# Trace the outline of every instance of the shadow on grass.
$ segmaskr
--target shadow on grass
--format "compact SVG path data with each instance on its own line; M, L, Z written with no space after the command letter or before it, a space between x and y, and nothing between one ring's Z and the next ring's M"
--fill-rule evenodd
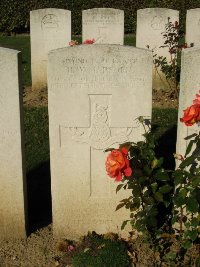
M27 173L27 185L28 207L28 217L29 225L28 234L32 233L33 232L42 227L46 226L52 222L52 216L51 193L51 186L50 167L50 163L51 162L47 161L41 164L36 168Z
M177 131L177 127L178 126L174 125L172 127L163 134L157 139L156 153L158 157L163 157L164 159L164 168L174 170L175 166L175 162L174 158L173 153L176 153L176 145ZM155 125L153 127L155 131L158 126L156 125Z

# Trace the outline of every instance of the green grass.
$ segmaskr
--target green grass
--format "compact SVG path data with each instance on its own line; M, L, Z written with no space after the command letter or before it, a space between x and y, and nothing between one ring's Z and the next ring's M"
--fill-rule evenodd
M29 171L36 168L40 164L49 160L49 143L48 120L48 111L46 107L42 108L31 108L25 107L24 110L24 126L25 134L26 162L26 167L27 171Z
M87 242L89 247L75 254L73 258L73 266L76 267L129 267L131 266L129 257L127 253L127 248L125 244L117 240L113 240L105 239L101 236L92 234L86 237Z

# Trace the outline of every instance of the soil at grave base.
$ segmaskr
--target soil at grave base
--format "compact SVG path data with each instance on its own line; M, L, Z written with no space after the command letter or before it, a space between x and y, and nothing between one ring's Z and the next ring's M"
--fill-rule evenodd
M48 90L47 88L43 88L35 90L31 89L33 88L29 86L28 87L24 87L23 94L23 102L25 106L40 107L48 106ZM178 108L178 100L171 97L167 94L162 91L158 91L153 93L153 99L152 103L153 107L160 108Z
M0 267L73 267L72 262L73 256L78 252L86 252L90 250L90 255L97 256L99 252L105 245L103 242L100 246L94 244L89 237L91 234L82 238L79 242L75 242L66 240L57 240L53 238L52 228L50 224L49 226L45 227L30 235L27 239L19 240L0 240ZM172 266L169 262L161 262L160 254L152 249L151 245L145 242L141 235L136 238L138 239L120 240L126 243L127 253L129 255L131 264L130 267L150 267L157 266L168 267ZM199 265L191 264L191 259L193 259L193 263L200 253L200 244L192 246L194 247L188 251L184 258L173 266L197 266ZM119 240L117 235L112 233L108 233L104 235L104 239ZM179 246L176 240L173 244L173 251L175 251ZM73 247L73 250L68 250L69 244ZM97 235L96 233L91 235Z

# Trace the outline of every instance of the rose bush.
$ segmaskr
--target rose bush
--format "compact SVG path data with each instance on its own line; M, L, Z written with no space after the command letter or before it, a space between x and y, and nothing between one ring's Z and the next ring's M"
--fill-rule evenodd
M185 138L188 143L184 156L174 152L174 157L181 162L175 170L166 170L163 166L164 159L157 156L155 139L148 122L144 118L140 117L138 119L143 126L146 133L143 134L144 140L137 142L130 142L120 145L119 149L108 149L105 151L111 151L106 160L106 170L109 176L120 182L115 191L117 192L122 189L131 189L131 196L121 200L116 209L117 210L124 207L130 210L130 219L122 222L122 230L129 221L133 228L149 237L153 244L160 253L164 260L169 260L173 265L176 260L181 261L188 250L196 243L200 240L200 133L195 133ZM191 106L184 110L184 116L179 120L189 127L197 123L199 126L200 120L200 94L197 94ZM175 252L170 239L174 238L179 241L180 246ZM200 264L200 257L195 261Z

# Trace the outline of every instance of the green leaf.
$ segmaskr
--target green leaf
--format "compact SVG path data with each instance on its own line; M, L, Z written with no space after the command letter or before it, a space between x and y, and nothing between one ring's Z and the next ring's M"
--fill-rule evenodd
M185 160L184 158L184 162L183 160L182 162L179 166L179 168L184 168L192 164L194 161L196 157L192 156L189 157L188 156Z
M175 170L175 171L173 175L174 177L174 181L175 185L182 184L183 183L185 179L181 170L179 169Z
M163 169L162 169L155 174L155 178L160 181L169 181L170 180L169 177L168 173Z
M194 213L198 212L199 206L199 205L196 199L192 197L191 197L187 199L186 207L187 211Z
M133 185L132 190L132 192L133 196L138 197L141 195L141 187L138 185Z
M188 145L186 149L185 158L191 151L192 147L195 142L194 140L191 140Z
M185 188L181 188L179 192L180 197L184 199L186 197L188 192Z
M123 222L121 226L121 229L122 231L130 220L127 220Z
M186 237L188 237L193 241L197 238L198 234L198 232L195 228L194 230L187 231L185 234Z
M197 136L197 134L195 133L193 134L192 134L184 138L184 140L188 140L192 138Z
M164 158L162 157L160 158L158 159L160 160L158 160L156 168L157 168L161 167L164 161Z
M163 202L163 196L160 192L156 192L154 195L154 198L159 202Z
M151 184L151 186L153 193L155 193L158 187L158 186L157 182L155 182Z
M175 260L176 259L177 253L173 251L171 251L169 252L164 256L168 259L173 260Z
M173 187L167 184L159 188L159 192L163 193L164 194L169 193L173 188Z
M121 203L117 205L116 210L116 211L120 209L121 208L127 204L125 203Z
M194 218L196 217L192 218L191 223L192 228L193 227L197 227L199 225L199 221L198 218Z
M183 248L188 249L192 247L192 242L189 240L187 240L183 242L182 245Z
M200 175L197 175L192 177L192 181L190 182L192 182L192 186L195 187L199 186L200 184Z
M125 185L123 184L119 184L116 189L116 193Z

